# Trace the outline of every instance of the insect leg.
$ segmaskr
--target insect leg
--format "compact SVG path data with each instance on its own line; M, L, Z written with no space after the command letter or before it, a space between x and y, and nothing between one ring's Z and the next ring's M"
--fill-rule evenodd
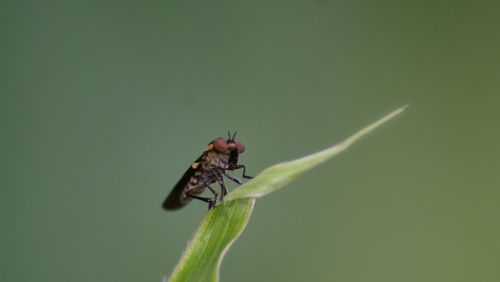
M219 173L215 173L215 178L216 176L217 181L221 187L221 191L220 200L221 201L223 200L224 196L228 194L228 190L224 183L222 176Z
M192 198L200 200L208 203L209 205L209 209L210 209L215 206L215 201L212 199L204 197L197 196L195 195L188 194L186 195Z
M235 165L237 166L233 169L238 169L243 168L243 172L242 175L244 178L251 179L254 177L252 176L250 176L246 175L246 166L244 165Z
M214 197L213 199L214 205L214 207L217 201L218 193L204 181L202 181L206 188L207 188L213 193Z
M236 183L240 185L242 184L241 180L238 178L234 176L224 173L225 176Z

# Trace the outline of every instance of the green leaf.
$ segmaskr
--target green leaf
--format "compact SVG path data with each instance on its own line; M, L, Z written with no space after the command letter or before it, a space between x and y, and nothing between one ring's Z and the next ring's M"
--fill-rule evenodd
M405 110L406 106L398 109L359 131L341 143L316 153L295 160L277 164L264 170L252 180L247 182L226 196L224 202L209 211L196 232L168 281L174 282L195 281L206 281L215 282L219 281L220 265L225 254L244 229L251 215L256 198L261 197L283 187L307 171L342 152L355 142L365 135Z
M231 245L239 236L247 224L252 212L255 201L255 199L239 199L241 200L226 201L209 211L196 232L171 276L169 281L218 281L220 265L225 254Z

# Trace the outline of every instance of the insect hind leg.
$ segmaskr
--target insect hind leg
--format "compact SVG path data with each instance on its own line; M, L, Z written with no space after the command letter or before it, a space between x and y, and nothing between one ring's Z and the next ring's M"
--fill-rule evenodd
M214 196L215 201L216 200L218 196L218 194L213 188L208 185L209 184L204 183L205 187L209 189Z
M192 198L200 200L208 203L209 205L209 209L210 209L215 206L216 202L216 198L215 200L210 198L198 196L190 194L188 194L186 195Z
M202 181L206 188L207 188L213 193L214 197L212 198L197 196L198 195L187 194L189 197L203 201L208 203L209 205L209 209L210 209L216 205L217 201L218 194L213 188L209 186L206 182Z

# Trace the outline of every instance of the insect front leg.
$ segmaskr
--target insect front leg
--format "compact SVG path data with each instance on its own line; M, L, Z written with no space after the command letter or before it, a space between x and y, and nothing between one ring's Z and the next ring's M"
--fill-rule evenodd
M242 174L243 178L252 179L253 177L254 176L250 176L246 175L246 166L244 165L236 165L234 169L234 170L243 168L243 170Z

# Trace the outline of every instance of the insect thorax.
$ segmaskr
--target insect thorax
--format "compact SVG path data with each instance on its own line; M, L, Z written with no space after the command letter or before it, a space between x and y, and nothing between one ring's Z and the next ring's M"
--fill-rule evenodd
M209 151L205 156L205 161L202 165L204 170L226 170L229 166L229 154L217 153L214 151Z
M217 181L216 172L224 173L225 170L229 168L229 154L225 154L217 153L213 151L209 151L203 158L203 162L199 163L199 166L197 166L197 170L190 179L186 186L184 193L184 197L186 197L185 193L190 192L188 193L197 194L201 193L205 190L206 186L214 183Z

